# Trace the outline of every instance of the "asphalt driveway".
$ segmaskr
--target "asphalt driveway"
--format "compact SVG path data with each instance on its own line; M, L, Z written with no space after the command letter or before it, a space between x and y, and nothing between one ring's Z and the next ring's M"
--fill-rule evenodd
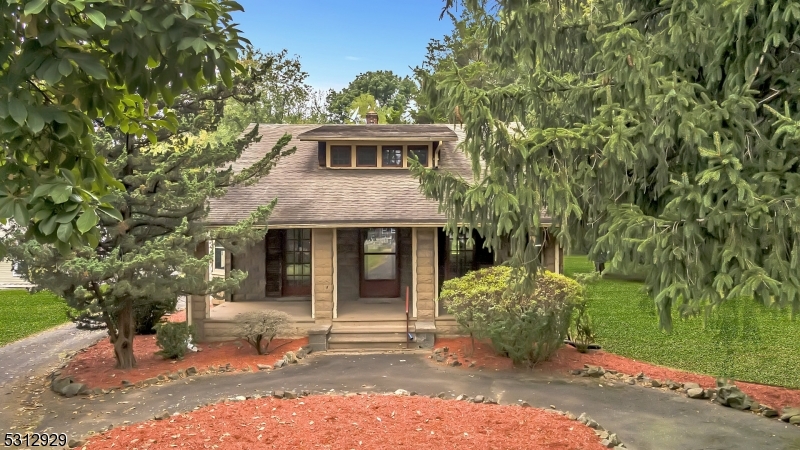
M269 372L243 373L194 377L156 386L92 398L80 397L66 399L46 391L41 397L43 417L38 427L39 431L66 432L75 437L106 426L145 421L162 411L185 412L210 402L240 395L264 394L276 389L346 392L387 392L402 388L424 395L433 395L444 392L451 396L462 394L473 396L481 394L507 404L525 400L535 406L546 407L550 405L578 414L584 412L621 438L629 448L646 450L693 449L701 450L800 449L800 428L777 421L715 405L707 401L689 399L676 394L638 386L618 385L610 387L602 380L582 378L559 378L534 376L527 372L512 373L465 370L441 366L418 354L365 354L361 355L313 354L300 364Z

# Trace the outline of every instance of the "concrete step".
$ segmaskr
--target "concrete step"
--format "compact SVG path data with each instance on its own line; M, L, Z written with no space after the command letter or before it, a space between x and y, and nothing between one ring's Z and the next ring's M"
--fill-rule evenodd
M382 333L343 333L329 334L328 343L398 343L398 342L402 343L408 340L405 332L399 333L384 332Z
M406 324L363 324L341 323L334 323L331 329L331 334L365 333L402 333L406 332ZM408 324L408 332L415 333L415 324Z
M404 350L407 348L405 343L394 343L372 342L358 342L356 343L329 343L328 346L329 351L348 352L370 350L382 351L391 350ZM413 346L413 342L407 345Z

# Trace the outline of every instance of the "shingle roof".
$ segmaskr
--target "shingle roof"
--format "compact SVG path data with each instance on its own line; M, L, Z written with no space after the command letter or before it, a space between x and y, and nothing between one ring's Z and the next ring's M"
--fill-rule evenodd
M245 218L260 205L264 205L277 198L277 204L269 220L271 226L290 226L350 224L354 226L382 225L445 225L446 216L438 212L438 202L426 199L419 189L419 182L405 170L370 170L328 169L318 165L318 144L314 141L300 141L296 136L320 126L310 125L263 124L258 126L261 140L247 148L233 166L237 172L261 159L285 133L293 136L288 146L296 146L296 152L281 160L270 174L252 186L239 186L230 188L225 197L210 201L209 225L233 224ZM472 179L471 163L464 153L455 148L465 137L461 127L443 125L457 136L458 141L443 142L440 146L439 168L460 175L468 180Z
M295 136L302 141L355 140L378 139L388 139L404 141L412 140L425 141L442 141L447 142L460 140L452 128L446 125L432 124L398 124L376 125L322 125Z

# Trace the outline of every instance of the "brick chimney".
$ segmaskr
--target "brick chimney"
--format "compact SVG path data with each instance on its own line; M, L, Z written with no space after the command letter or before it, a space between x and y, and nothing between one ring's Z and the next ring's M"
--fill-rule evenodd
M371 124L378 124L378 115L371 107L368 113L367 111L366 118L366 122L368 125Z

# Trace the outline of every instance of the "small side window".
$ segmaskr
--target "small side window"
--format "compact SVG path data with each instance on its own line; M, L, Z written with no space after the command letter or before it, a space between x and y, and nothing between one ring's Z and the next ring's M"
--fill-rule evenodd
M331 154L330 161L331 167L352 167L351 156L351 146L330 146Z
M428 156L429 152L427 146L411 145L408 147L408 151L409 159L416 157L421 165L428 167Z

